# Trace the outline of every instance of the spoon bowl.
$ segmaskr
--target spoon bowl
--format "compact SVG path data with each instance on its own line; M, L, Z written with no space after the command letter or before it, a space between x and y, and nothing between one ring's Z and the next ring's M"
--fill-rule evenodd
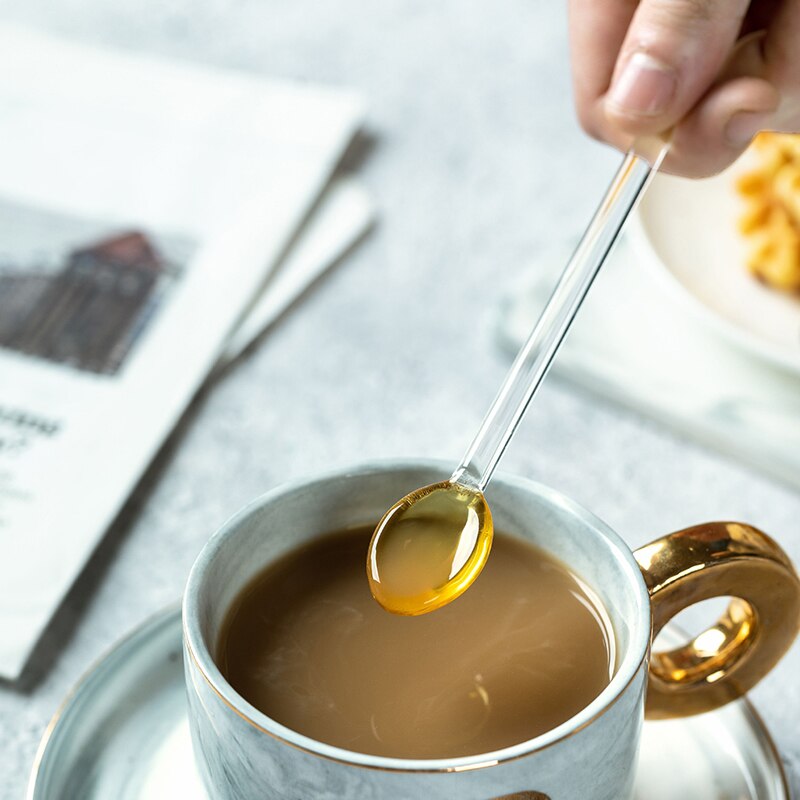
M492 515L485 498L481 492L453 481L444 481L420 488L402 498L389 509L379 523L371 539L367 559L367 573L371 592L380 605L390 612L410 616L424 614L439 608L455 599L469 587L481 572L490 552L493 535Z

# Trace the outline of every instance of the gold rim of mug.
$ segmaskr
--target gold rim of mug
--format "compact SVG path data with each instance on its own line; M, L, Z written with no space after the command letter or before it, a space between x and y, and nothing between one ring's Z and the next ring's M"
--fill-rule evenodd
M182 621L185 649L203 679L224 704L251 727L295 749L333 762L380 771L404 773L446 773L471 771L510 762L545 750L579 733L595 722L617 703L640 674L649 657L651 640L651 608L649 595L641 572L628 545L597 516L557 490L527 478L503 472L494 480L512 488L532 492L579 519L610 547L614 554L628 569L633 580L637 609L642 618L636 621L644 626L647 634L631 633L635 640L628 651L642 650L642 655L634 661L635 656L623 657L614 676L600 694L578 713L555 728L536 737L495 751L450 759L406 759L372 755L348 750L316 740L287 728L249 704L223 677L204 643L204 658L199 657L186 612L189 599L199 581L197 574L213 556L214 546L232 534L245 519L267 504L276 502L279 498L320 483L396 472L427 471L446 472L449 466L445 461L426 459L391 459L363 463L306 476L278 486L253 500L223 524L205 546L192 567L184 594ZM591 706L597 706L587 718L578 720ZM270 728L258 721L262 716ZM204 664L208 660L211 670Z

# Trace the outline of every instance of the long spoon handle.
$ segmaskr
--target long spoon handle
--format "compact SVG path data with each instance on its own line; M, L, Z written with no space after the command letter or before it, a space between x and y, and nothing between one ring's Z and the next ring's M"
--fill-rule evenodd
M536 391L547 373L554 357L597 274L611 251L627 219L666 155L668 144L661 138L644 141L640 140L628 151L574 253L567 264L553 293L526 342L521 349L473 441L450 480L484 490Z

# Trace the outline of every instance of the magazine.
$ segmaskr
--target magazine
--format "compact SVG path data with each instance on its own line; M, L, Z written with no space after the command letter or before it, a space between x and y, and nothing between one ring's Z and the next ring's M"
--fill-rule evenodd
M217 366L223 368L243 354L331 268L348 253L370 229L374 221L375 209L368 193L353 176L339 175L332 180L279 263L270 275L267 283L223 346Z
M0 384L0 676L17 678L50 616L211 368L325 183L361 120L362 102L351 92L287 83L74 44L22 28L0 25L0 71L15 78L0 84Z

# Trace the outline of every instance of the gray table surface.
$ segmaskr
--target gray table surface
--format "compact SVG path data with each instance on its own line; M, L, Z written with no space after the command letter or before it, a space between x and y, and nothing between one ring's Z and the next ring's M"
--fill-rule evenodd
M0 15L83 40L277 76L357 87L369 98L368 138L353 157L381 212L377 231L246 358L202 395L84 572L43 639L21 685L0 684L0 799L21 799L37 743L53 710L82 671L126 631L179 596L192 561L214 528L251 498L288 478L357 461L395 456L459 458L508 366L492 339L488 319L503 290L536 265L537 254L550 237L578 233L617 161L617 155L585 139L573 116L567 61L566 22L562 3L520 1L410 0L311 2L307 0L136 0L114 4L97 0L0 0ZM544 387L502 467L549 483L598 513L634 546L669 530L712 518L741 518L774 534L800 563L800 496L628 412L552 380ZM752 696L776 738L796 792L800 792L799 689L800 644Z

